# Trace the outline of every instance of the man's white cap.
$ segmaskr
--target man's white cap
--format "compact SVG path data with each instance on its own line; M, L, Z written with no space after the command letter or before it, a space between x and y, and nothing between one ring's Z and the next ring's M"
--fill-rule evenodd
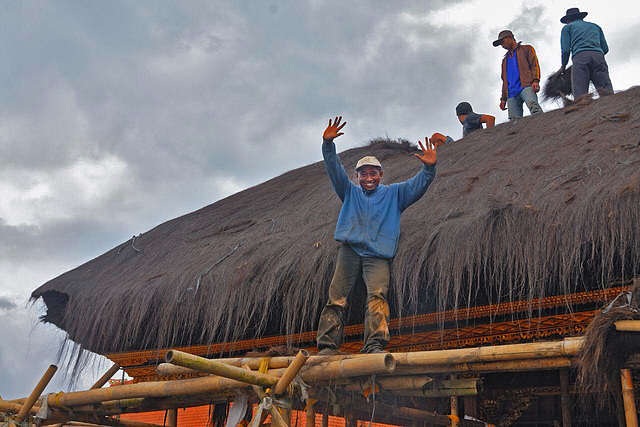
M365 156L358 161L356 167L356 171L362 167L367 165L374 166L378 167L382 169L382 165L381 164L377 159L376 157L372 156Z

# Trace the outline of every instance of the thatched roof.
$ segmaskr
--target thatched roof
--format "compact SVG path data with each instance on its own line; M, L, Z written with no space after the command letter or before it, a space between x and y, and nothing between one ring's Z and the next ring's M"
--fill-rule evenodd
M640 270L640 126L637 119L640 109L640 87L590 103L506 123L439 148L436 179L424 197L404 213L398 253L394 261L391 294L393 317L454 307L533 298L602 286L610 279L628 277ZM313 330L326 298L338 246L332 238L340 202L331 187L322 163L315 163L287 173L184 216L173 219L44 284L32 293L33 298L43 297L49 311L43 318L67 331L71 339L94 352L103 353L195 344ZM374 154L384 163L386 183L405 180L417 172L420 164L411 154L415 149L407 143L380 141L339 154L349 171L364 154Z

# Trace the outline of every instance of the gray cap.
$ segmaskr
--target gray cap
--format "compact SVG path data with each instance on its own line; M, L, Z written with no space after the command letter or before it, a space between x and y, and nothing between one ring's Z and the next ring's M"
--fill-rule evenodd
M367 165L374 166L378 167L382 169L382 165L381 164L377 159L376 157L372 156L365 156L358 161L356 167L356 171L362 167Z

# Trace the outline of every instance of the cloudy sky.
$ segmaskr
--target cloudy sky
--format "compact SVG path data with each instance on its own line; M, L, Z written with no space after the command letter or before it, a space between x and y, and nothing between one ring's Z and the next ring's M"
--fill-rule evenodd
M27 306L28 294L42 283L161 223L287 171L320 160L320 138L328 117L341 113L349 123L337 145L344 150L377 136L404 137L414 141L438 130L459 139L462 130L454 115L455 104L465 99L479 112L493 114L502 123L507 115L498 109L500 89L499 66L504 50L490 46L500 29L511 28L518 39L535 46L544 76L560 66L559 41L563 11L576 4L556 1L393 1L255 0L170 2L166 1L25 1L4 3L0 21L0 45L5 59L0 71L2 94L0 98L0 367L0 394L5 399L26 396L48 364L53 363L63 332L36 323L43 306ZM625 89L638 83L640 10L627 1L583 1L577 6L589 12L587 19L602 25L612 51L607 57L615 90ZM87 374L81 386L89 386L96 372ZM64 387L55 381L50 390Z

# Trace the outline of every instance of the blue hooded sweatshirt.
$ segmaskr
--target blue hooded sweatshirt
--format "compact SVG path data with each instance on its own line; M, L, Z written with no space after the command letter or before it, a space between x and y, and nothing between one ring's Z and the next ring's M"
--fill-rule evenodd
M349 180L348 176L336 152L335 143L325 140L322 147L323 156L328 175L337 194L343 203L338 219L334 236L335 240L350 245L352 249L362 257L372 257L390 259L396 254L398 240L400 232L400 217L403 211L422 197L435 176L435 165L424 165L418 173L406 182L392 184L388 186L381 184L373 191L367 192Z

